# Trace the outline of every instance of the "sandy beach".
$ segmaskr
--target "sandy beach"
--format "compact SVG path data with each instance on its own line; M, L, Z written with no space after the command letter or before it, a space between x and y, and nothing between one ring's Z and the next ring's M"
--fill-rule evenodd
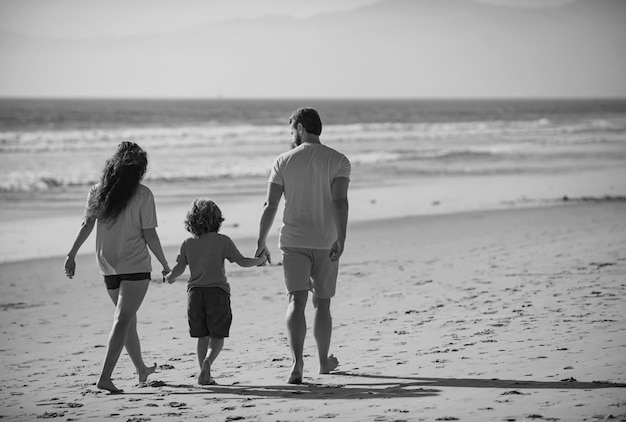
M124 352L114 373L115 383L126 391L118 396L96 390L95 383L103 357L113 311L91 254L79 255L77 276L71 281L63 276L61 257L0 264L1 317L3 369L0 381L0 419L9 421L38 419L77 420L173 421L198 419L278 421L312 420L389 421L522 421L526 420L571 421L626 420L626 204L622 201L570 201L549 206L351 222L337 295L333 302L334 331L331 350L341 362L337 372L323 376L316 374L316 351L310 330L306 342L305 384L296 386L286 384L290 362L283 321L286 304L278 249L274 248L274 266L246 269L228 264L234 319L231 335L213 370L218 386L198 386L195 341L187 335L185 281L166 286L154 280L138 316L144 359L159 366L147 386L138 386L129 357ZM254 238L238 238L237 244L246 255L254 252ZM167 247L167 256L173 263L177 248Z

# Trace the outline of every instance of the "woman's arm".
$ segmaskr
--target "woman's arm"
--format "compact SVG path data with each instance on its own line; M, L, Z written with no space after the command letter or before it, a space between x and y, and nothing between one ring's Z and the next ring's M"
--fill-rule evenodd
M75 257L78 252L80 248L86 240L90 235L93 230L95 223L95 219L90 218L86 218L81 225L80 229L76 236L75 240L71 249L67 256L64 267L66 276L71 279L74 275L76 266L75 261Z
M160 263L163 267L164 275L171 271L161 245L160 240L156 231L156 228L151 228L147 229L143 229L143 235L147 245Z

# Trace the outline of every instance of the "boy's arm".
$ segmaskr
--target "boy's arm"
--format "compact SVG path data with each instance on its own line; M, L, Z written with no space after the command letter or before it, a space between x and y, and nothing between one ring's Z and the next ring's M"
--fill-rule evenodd
M177 263L170 273L165 277L169 284L170 284L174 283L176 278L183 274L184 270L186 269L186 265L181 263Z
M266 200L260 222L259 232L255 257L266 256L269 263L271 263L271 256L266 244L267 240L267 236L272 225L277 212L280 200L283 194L283 186L275 183L269 183Z
M235 261L236 263L242 267L247 267L260 266L264 264L267 260L268 256L264 255L263 256L254 258L244 257L240 258L240 259Z
M333 217L337 232L337 239L331 247L330 257L332 261L338 260L343 253L346 236L348 217L348 198L347 196L349 183L349 179L343 177L339 177L334 180L331 188L332 192L333 210Z

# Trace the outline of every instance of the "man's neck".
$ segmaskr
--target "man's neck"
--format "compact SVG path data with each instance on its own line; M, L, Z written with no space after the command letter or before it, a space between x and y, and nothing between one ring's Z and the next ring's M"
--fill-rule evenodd
M315 136L307 136L306 138L302 140L302 143L317 144L321 144L319 137Z

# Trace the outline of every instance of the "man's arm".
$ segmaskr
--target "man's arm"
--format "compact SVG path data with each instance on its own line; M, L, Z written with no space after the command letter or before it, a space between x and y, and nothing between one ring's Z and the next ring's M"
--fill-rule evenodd
M340 177L335 179L334 179L331 187L333 206L333 217L337 232L337 239L333 244L331 248L330 255L331 260L334 261L338 260L343 253L346 236L348 217L348 198L347 196L349 183L349 179L344 177Z
M268 186L267 195L260 221L259 233L257 241L257 249L254 257L259 257L263 255L267 256L267 260L271 265L271 256L266 244L267 236L275 218L278 208L280 200L283 194L283 186L273 183L269 183Z

